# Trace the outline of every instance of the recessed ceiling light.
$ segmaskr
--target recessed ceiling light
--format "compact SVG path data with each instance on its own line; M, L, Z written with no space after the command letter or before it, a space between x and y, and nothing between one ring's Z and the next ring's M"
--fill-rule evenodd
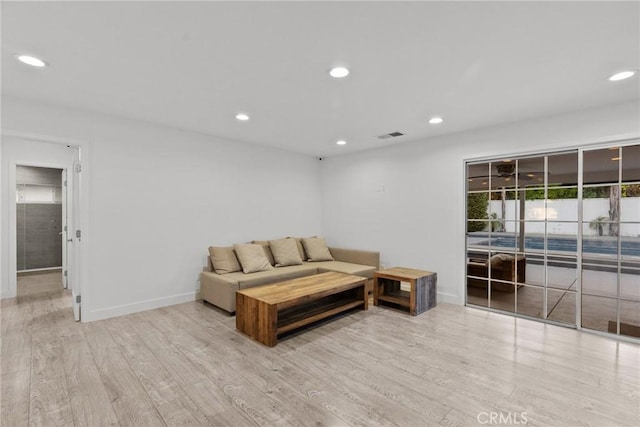
M439 124L443 122L443 118L441 117L437 117L437 116L429 119L429 124Z
M609 81L618 81L630 78L636 74L636 71L632 70L629 70L625 71L619 72L609 77Z
M532 178L535 177L535 174L531 173L528 173L527 176Z
M247 114L241 113L236 115L236 119L241 121L245 121L249 120L249 116Z
M613 161L619 161L620 159L620 157L614 157L610 159Z
M337 78L343 78L349 75L349 71L347 68L343 67L336 67L331 69L329 73L332 77Z
M346 145L347 142L344 140L339 140L335 142L337 143L335 144L340 145Z
M20 54L22 55L16 55L16 59L25 64L35 67L44 67L48 64L46 62L36 57L28 55Z

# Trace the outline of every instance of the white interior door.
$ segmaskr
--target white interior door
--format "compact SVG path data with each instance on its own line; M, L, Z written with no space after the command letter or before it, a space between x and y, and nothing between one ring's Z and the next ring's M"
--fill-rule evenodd
M62 241L62 285L66 290L68 287L68 282L67 277L68 271L67 258L68 232L67 203L68 199L67 190L67 170L63 169L61 173L61 182L62 204L62 231L60 232Z
M79 270L82 245L82 235L79 209L80 203L81 171L81 166L78 157L78 152L76 149L76 155L71 173L72 179L67 181L71 197L71 202L67 211L69 221L67 245L68 285L72 292L72 304L75 321L81 320L81 287Z

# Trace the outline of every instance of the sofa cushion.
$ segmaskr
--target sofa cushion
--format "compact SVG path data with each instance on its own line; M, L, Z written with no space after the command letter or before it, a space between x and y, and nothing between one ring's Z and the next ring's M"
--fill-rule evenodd
M217 274L226 274L239 271L242 269L234 251L233 247L209 247L209 251L210 257L214 270Z
M365 265L356 264L337 261L320 261L322 262L305 263L305 265L310 265L317 266L319 274L320 273L331 271L354 275L367 278L373 278L373 275L376 270L376 267Z
M286 238L285 239L271 240L269 242L276 264L276 266L282 266L301 265L303 262L294 239Z
M317 237L312 237L310 238L302 238L301 240L305 250L308 260L313 262L322 261L333 261L334 259L329 250L326 243L325 239Z
M504 262L511 262L515 259L513 255L502 253L501 253L493 255L490 259L490 263L492 267L497 267L501 266Z
M269 262L262 246L255 244L235 244L233 246L243 271L245 274L262 271L272 270L274 267Z
M279 267L269 271L258 272L250 274L246 274L239 272L224 276L238 281L239 289L243 289L258 286L277 283L288 280L311 275L319 273L317 268L313 265L306 264L293 266Z
M265 254L271 265L273 266L277 263L275 263L275 259L272 252L270 248L269 242L267 241L265 241L255 240L251 242L254 244L258 244L262 246L265 252Z
M335 260L340 261L357 264L373 266L380 268L380 256L379 252L373 251L369 251L331 247L329 249Z
M305 262L307 258L305 252L304 253L304 248L301 241L301 238L295 237L287 237L287 239L291 239L295 241L300 257ZM315 237L317 236L313 236L311 237Z

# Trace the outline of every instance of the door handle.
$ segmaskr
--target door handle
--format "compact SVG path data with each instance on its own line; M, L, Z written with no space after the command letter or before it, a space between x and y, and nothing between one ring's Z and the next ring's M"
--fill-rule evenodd
M73 242L73 239L67 239L67 242Z

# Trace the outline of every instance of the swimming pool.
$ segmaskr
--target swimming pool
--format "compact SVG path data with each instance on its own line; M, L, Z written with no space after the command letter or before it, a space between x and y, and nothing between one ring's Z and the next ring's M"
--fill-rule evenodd
M588 238L583 238L583 253L588 253L612 255L617 255L618 243L616 240L608 240ZM575 253L577 249L577 239L573 238L567 238L551 237L547 239L547 250L552 251L571 252ZM516 248L516 240L515 236L501 236L475 243L478 245L511 248ZM640 257L640 241L636 240L622 240L621 245L621 249L622 255L629 256L636 256ZM525 249L534 250L544 250L544 237L525 237Z

